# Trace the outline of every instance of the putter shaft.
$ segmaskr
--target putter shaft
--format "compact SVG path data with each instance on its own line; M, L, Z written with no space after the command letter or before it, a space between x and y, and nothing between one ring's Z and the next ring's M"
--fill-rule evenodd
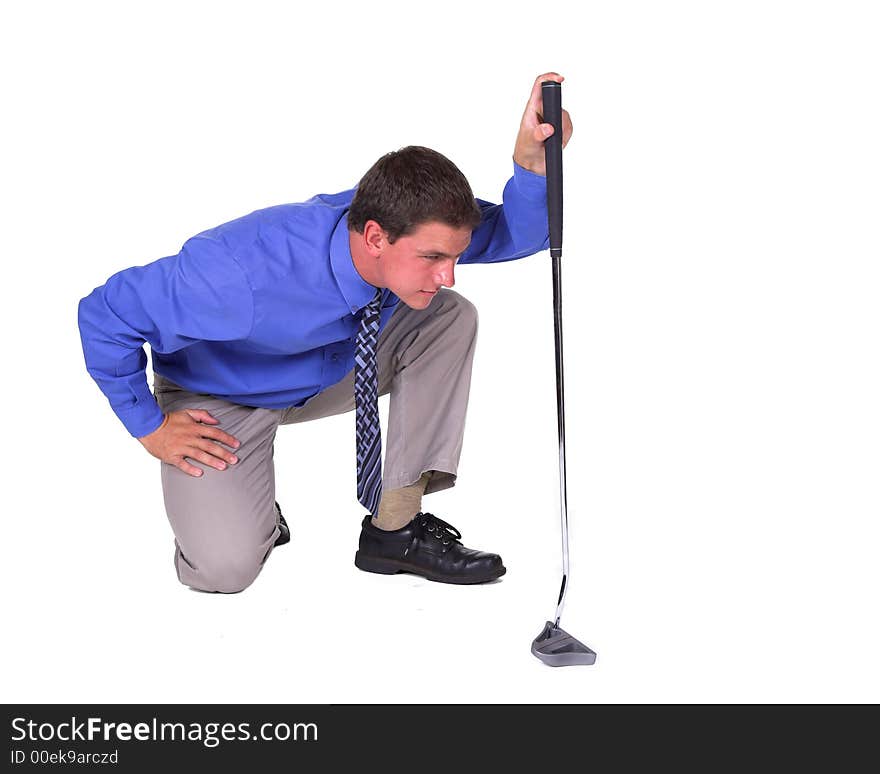
M554 320L554 329L556 372L558 436L559 442L559 468L560 502L563 562L563 575L555 617L555 627L558 628L564 604L569 573L569 560L565 441L565 428L562 319L561 266L561 248L558 255L551 255L553 280Z

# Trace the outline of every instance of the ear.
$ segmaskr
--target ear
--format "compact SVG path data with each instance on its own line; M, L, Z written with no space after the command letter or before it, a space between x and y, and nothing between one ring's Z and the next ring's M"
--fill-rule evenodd
M382 228L376 220L367 220L364 227L364 241L367 249L372 257L376 258L380 257L382 252L388 246L387 234Z

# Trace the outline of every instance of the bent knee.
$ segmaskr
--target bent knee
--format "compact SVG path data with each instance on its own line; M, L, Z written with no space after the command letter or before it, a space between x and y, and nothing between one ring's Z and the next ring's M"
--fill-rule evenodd
M185 585L189 585L204 591L223 593L238 593L250 586L258 576L262 568L262 564L258 561L254 562L238 557L223 558L215 557L209 561L200 563L194 573L181 574L180 579Z
M454 324L464 329L473 331L477 330L479 320L477 308L471 301L455 291L444 287L441 291L443 298L444 309L448 308L454 315Z

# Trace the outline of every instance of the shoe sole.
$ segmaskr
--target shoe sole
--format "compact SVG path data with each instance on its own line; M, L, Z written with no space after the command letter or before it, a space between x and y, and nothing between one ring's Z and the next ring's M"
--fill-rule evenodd
M362 556L360 551L356 551L355 564L359 569L369 572L381 574L390 574L405 573L417 575L433 581L462 585L468 585L484 583L498 578L506 574L506 569L503 565L482 576L455 576L443 575L420 569L401 561L389 559L384 559L367 556Z

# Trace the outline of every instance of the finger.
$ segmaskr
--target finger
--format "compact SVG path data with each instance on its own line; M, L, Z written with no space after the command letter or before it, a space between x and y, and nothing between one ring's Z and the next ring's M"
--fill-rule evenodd
M552 80L561 84L565 77L553 72L549 72L538 76L534 82L530 97L526 107L526 112L541 115L543 110L542 97L542 81Z
M534 131L534 137L538 142L542 142L554 134L556 128L551 124L543 123L538 125ZM562 132L563 138L562 142L563 148L566 146L573 132L573 127L567 111L563 111L562 124Z
M541 75L536 78L536 85L540 86L541 82L551 80L561 83L565 77L555 72L549 72Z
M233 436L217 428L203 428L200 432L201 437L210 438L219 441L232 448L237 448L240 446L240 442Z
M536 93L540 96L542 88L542 83L545 81L554 81L561 84L565 77L555 72L549 72L538 76L536 79L532 90L533 94Z
M230 464L236 464L238 460L237 456L225 450L222 446L215 442L207 439L195 442L194 447L206 451L207 453L223 460Z
M223 460L197 447L192 447L191 452L186 455L192 459L196 460L216 469L221 470L226 469L227 465Z
M175 464L179 469L191 476L195 477L199 477L204 473L201 469L196 467L192 465L182 458L180 462Z
M563 145L567 144L573 132L573 125L568 111L563 110L562 120L563 138Z
M215 423L219 423L219 421L210 415L207 411L199 409L185 409L186 413L192 418L197 421Z
M566 79L558 73L544 73L543 75L539 75L532 86L532 93L528 100L536 106L540 104L541 100L541 95L544 88L541 84L545 81L556 81L556 83L561 83Z
M552 124L542 123L535 130L533 135L536 141L541 142L552 136L555 130Z

